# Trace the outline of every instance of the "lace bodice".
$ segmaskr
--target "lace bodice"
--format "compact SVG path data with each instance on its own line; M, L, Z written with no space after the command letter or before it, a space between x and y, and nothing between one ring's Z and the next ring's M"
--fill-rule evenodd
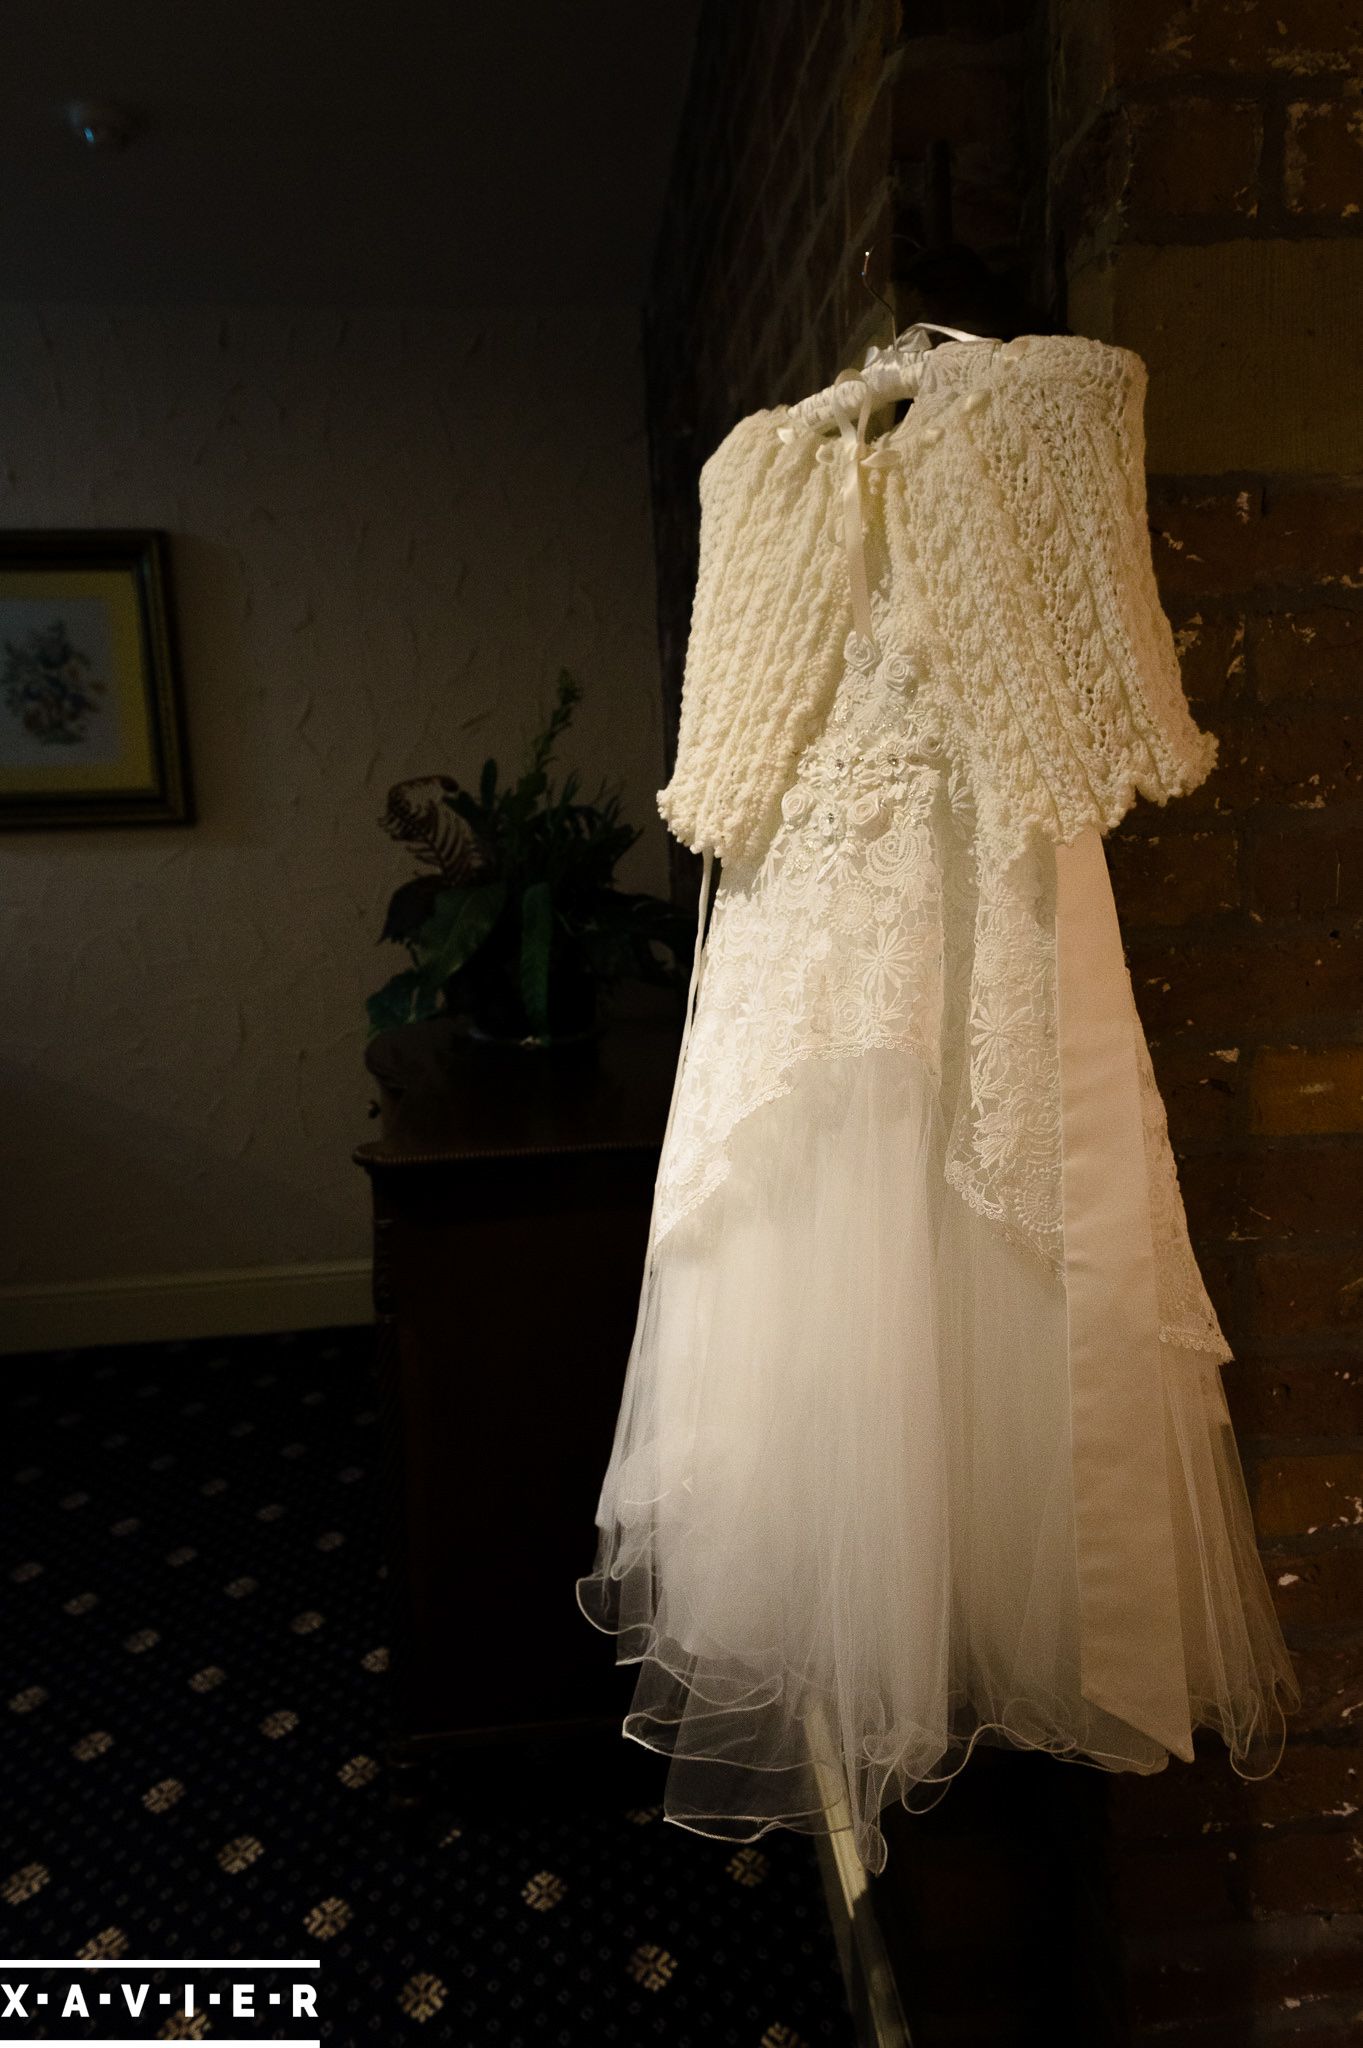
M876 662L870 643L853 632L846 641L844 679L826 729L807 749L782 804L783 820L761 864L725 868L710 927L696 1020L680 1085L672 1138L659 1177L656 1228L660 1237L719 1184L727 1168L726 1139L738 1121L785 1091L795 1061L894 1046L916 1055L939 1077L944 987L942 846L950 815L949 775L940 731L906 659L893 653Z
M729 1169L729 1138L741 1121L789 1090L798 1062L894 1047L923 1064L941 1094L949 1181L971 1209L1055 1270L1062 1267L1060 1089L1056 1004L1054 852L1043 839L1003 863L983 852L968 756L912 656L894 647L884 595L872 597L875 639L846 635L840 681L825 727L804 749L782 802L780 823L761 861L726 865L712 916L694 1026L658 1184L655 1229L660 1240L721 1184ZM1139 1040L1147 1154L1163 1334L1180 1345L1229 1357L1189 1244L1164 1113L1133 1001L1131 1025Z

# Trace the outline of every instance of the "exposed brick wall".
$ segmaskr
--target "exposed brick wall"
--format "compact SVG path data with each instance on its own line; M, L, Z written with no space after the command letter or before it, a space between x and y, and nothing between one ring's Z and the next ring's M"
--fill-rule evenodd
M888 83L900 26L899 0L792 0L751 7L715 0L703 11L644 324L658 577L660 645L671 764L696 570L697 480L704 460L738 418L756 409L794 400L827 381L872 330L879 310L859 280L859 249L874 248L871 282L883 292L889 268L891 167Z
M901 321L926 310L896 297L892 282L914 240L928 240L927 150L934 140L951 144L955 230L1021 298L1036 299L1041 275L1033 256L1043 201L1036 81L1025 60L1039 32L1040 0L973 0L904 9L901 0L767 0L747 7L713 0L703 13L644 324L658 577L660 644L669 751L674 741L696 569L697 479L704 460L739 416L813 392L890 331L890 317L860 282L862 254L871 249L870 284L895 302Z
M1341 278L1363 294L1363 162L1354 71L1363 36L1358 10L1317 0L1184 6L1059 0L1053 222L1071 284L1071 325L1141 348L1151 365L1151 506L1156 562L1196 714L1221 737L1220 766L1202 790L1165 812L1140 810L1109 846L1134 982L1167 1106L1195 1243L1237 1360L1225 1373L1267 1567L1306 1695L1280 1772L1256 1785L1238 1781L1212 1741L1195 1767L1113 1785L1117 1878L1138 2039L1209 2047L1289 2040L1321 2044L1363 2040L1363 1045L1363 795L1358 738L1363 620L1363 491L1358 400L1333 359ZM1290 438L1274 422L1307 379L1314 403ZM1199 366L1221 361L1228 373L1210 389Z
M942 224L933 219L933 152L944 144L950 153L951 232L985 262L1001 287L993 320L962 306L932 306L901 292L900 318L931 317L982 332L1047 331L1054 325L1056 290L1044 236L1047 162L1046 48L1047 10L1043 0L921 0L905 8L905 23L891 85L895 231L922 243L934 242ZM896 248L901 272L908 251Z

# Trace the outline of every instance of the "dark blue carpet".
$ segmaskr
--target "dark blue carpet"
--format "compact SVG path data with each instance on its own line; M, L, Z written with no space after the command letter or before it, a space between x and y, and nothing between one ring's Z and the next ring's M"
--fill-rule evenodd
M6 1362L2 1514L0 1952L15 1957L319 1957L320 2035L332 2043L427 2043L458 2048L623 2044L623 2048L850 2048L852 2036L810 1843L778 1833L744 1850L694 1837L659 1820L661 1762L614 1737L609 1750L483 1750L416 1837L388 1814L383 1763L388 1659L377 1486L382 1460L368 1330L22 1357ZM135 2031L159 2038L282 2038L296 2031L273 2017L177 2016L146 2014ZM93 2018L6 2025L7 2039L101 2038L121 2029L99 2012Z

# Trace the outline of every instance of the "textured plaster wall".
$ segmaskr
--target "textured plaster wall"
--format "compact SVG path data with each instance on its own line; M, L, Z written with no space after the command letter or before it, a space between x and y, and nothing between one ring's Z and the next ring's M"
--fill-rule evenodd
M1 1285L356 1258L368 1251L367 1186L348 1156L368 1127L362 998L402 957L374 944L388 892L409 868L375 823L391 781L436 769L472 777L486 750L513 760L562 662L588 686L569 757L589 774L618 776L646 839L631 860L637 886L663 886L667 862L652 799L662 771L644 408L635 315L579 311L544 320L509 315L0 305L0 526L159 526L168 529L199 821L194 827L11 834L0 837L0 1056L4 1070Z

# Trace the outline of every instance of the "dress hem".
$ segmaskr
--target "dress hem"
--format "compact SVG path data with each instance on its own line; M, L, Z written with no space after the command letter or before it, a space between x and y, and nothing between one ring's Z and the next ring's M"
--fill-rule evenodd
M1176 1758L1171 1750L1147 1762L1094 1749L1072 1739L1041 1740L1029 1737L1007 1720L990 1719L941 1744L939 1758L962 1744L958 1760L945 1772L915 1775L912 1784L933 1787L933 1798L912 1802L901 1793L880 1803L878 1814L896 1805L917 1816L935 1809L967 1766L978 1744L1038 1754L1115 1775L1157 1776ZM1288 1715L1301 1701L1294 1678L1275 1671L1253 1709L1247 1729L1238 1737L1227 1732L1225 1715L1209 1702L1188 1698L1191 1728L1222 1739L1230 1768L1246 1783L1270 1778L1280 1764L1286 1743ZM700 1836L746 1844L780 1828L807 1834L866 1833L849 1802L851 1817L845 1822L830 1819L827 1802L774 1815L709 1812L702 1808L685 1813L668 1810L664 1796L663 1819ZM658 1756L675 1758L675 1736L684 1718L631 1709L621 1720L621 1735ZM796 1768L790 1764L762 1764L685 1750L683 1761L709 1769L726 1768L769 1778ZM649 1627L647 1647L616 1657L617 1666L649 1666L680 1682L689 1684L660 1653L656 1629ZM620 1640L629 1630L610 1626L589 1611L583 1589L603 1586L602 1576L589 1574L576 1581L575 1596L582 1615L598 1632ZM798 1768L815 1772L830 1771L845 1787L848 1761L842 1754L818 1755L811 1746ZM1245 1770L1241 1764L1255 1746L1270 1739L1263 1725L1272 1717L1276 1728L1272 1759L1263 1769ZM860 1763L888 1783L914 1745L905 1743L892 1761L864 1755ZM867 1867L875 1873L885 1866L884 1844L878 1824L871 1822Z

